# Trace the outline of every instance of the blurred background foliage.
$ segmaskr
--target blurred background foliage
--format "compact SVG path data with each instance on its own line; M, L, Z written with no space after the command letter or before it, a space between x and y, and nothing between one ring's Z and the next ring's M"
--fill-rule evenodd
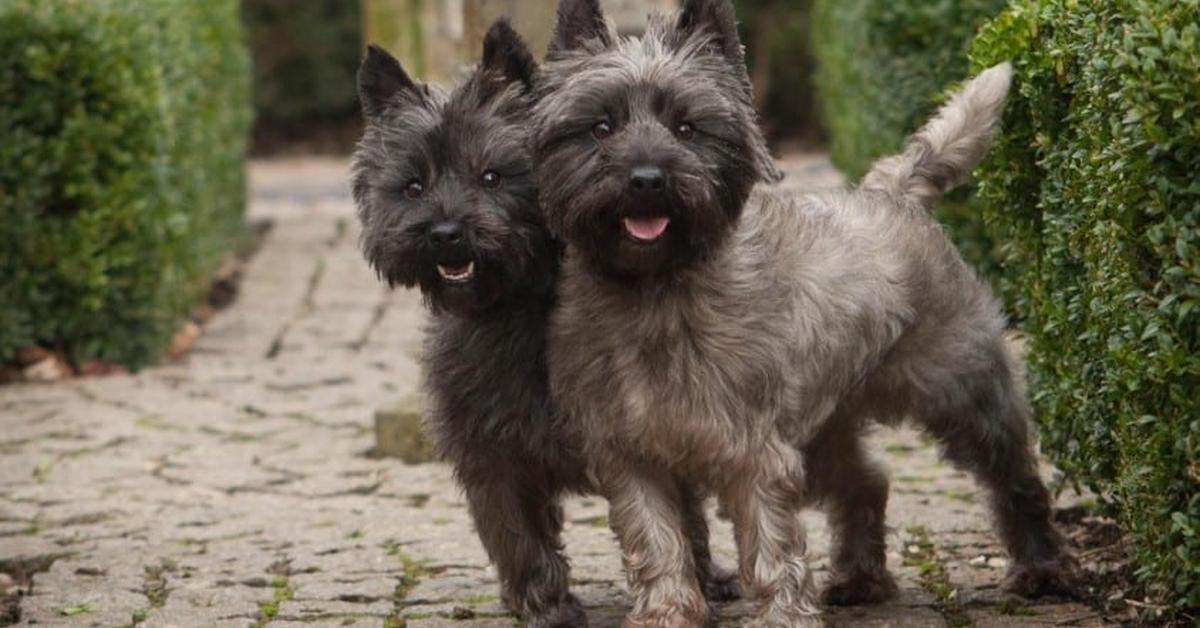
M256 113L252 147L255 153L273 153L287 150L299 152L348 152L359 131L355 74L363 46L363 8L361 0L242 0L242 13L249 39L253 63L253 100Z
M735 0L743 42L747 49L748 64L760 118L769 137L776 146L785 145L811 148L820 145L824 135L817 117L815 94L811 87L815 67L811 49L810 29L812 16L812 3L808 0Z
M316 0L243 0L243 15L250 40L254 69L253 91L256 114L252 150L259 155L295 152L348 153L360 130L354 76L365 41L377 41L392 50L413 73L437 80L453 80L455 68L474 61L482 31L496 15L509 15L538 50L547 37L556 2L552 0ZM775 145L816 147L823 139L811 84L814 67L809 45L811 3L807 0L735 0L764 127ZM669 10L678 4L673 0L603 0L605 10L627 32L636 32L635 26L649 10ZM450 16L452 7L461 13Z
M824 127L828 130L828 147L833 163L853 181L862 176L876 159L901 148L905 140L940 106L947 87L968 76L967 52L977 28L1002 9L1006 0L814 0L811 41L818 63L814 86ZM976 209L966 203L970 190L962 190L941 201L935 211L966 259L990 278L997 272L995 246Z

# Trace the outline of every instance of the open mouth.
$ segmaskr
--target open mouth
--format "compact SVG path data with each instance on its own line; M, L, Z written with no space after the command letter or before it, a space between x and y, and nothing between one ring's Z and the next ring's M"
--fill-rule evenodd
M446 281L452 283L463 283L469 281L473 278L475 270L474 261L470 261L465 264L458 265L452 264L437 264L437 269L440 276Z
M654 242L660 239L666 231L671 220L665 216L650 216L648 217L625 217L622 223L627 234L636 241L646 243Z

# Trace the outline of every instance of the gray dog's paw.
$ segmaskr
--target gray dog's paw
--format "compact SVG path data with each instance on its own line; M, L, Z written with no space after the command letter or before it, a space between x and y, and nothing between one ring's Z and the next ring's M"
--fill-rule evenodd
M1035 598L1045 596L1054 596L1073 597L1077 595L1077 584L1079 580L1079 566L1075 558L1067 552L1054 559L1032 562L1017 563L1010 570L1003 584L1004 590L1026 598Z
M851 575L841 576L835 576L826 586L822 595L824 604L838 606L847 606L879 603L890 599L896 595L898 588L891 574L882 569L874 572L862 572Z

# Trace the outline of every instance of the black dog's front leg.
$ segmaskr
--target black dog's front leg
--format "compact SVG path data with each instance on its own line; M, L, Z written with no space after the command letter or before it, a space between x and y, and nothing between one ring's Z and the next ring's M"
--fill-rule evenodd
M497 568L501 584L503 600L510 609L524 617L531 628L584 627L587 621L579 601L569 592L568 564L562 553L561 539L562 513L557 494L512 481L498 480L465 485L466 492L475 526L489 556Z

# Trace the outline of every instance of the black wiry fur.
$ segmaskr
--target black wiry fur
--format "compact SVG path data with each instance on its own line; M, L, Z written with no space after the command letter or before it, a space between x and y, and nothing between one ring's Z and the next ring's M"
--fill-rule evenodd
M501 19L486 35L480 68L450 93L412 82L389 54L372 47L359 75L367 128L354 156L353 190L363 227L362 246L368 261L390 285L418 286L435 314L426 339L424 362L432 404L430 422L443 456L453 464L481 539L500 575L504 602L535 626L583 626L587 622L579 602L568 590L568 564L562 552L560 499L565 493L593 491L576 446L562 431L548 399L545 332L553 305L561 249L544 228L531 177L531 150L527 143L529 88L535 69L533 59L516 33ZM701 498L683 487L692 506L687 523L701 579L715 595L737 593L733 575L711 569ZM432 227L454 221L464 227L461 243L450 247L433 245ZM438 263L474 263L475 275L467 282L449 282L438 273ZM499 186L485 186L481 177L486 170L500 175ZM419 198L410 198L405 191L414 180L423 187Z

